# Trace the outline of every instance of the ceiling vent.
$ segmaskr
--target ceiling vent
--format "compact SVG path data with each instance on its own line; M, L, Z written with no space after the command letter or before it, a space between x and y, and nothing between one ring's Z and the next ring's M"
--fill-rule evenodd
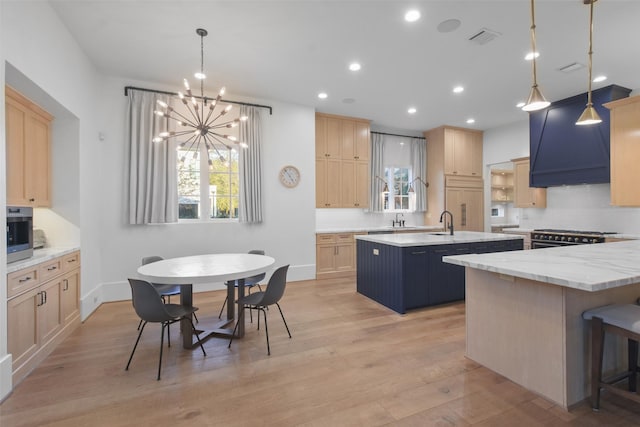
M558 69L560 71L564 73L569 73L585 68L585 65L575 62L570 64L569 64Z
M483 45L488 43L492 41L496 38L501 35L501 33L485 28L481 29L467 40L479 45Z

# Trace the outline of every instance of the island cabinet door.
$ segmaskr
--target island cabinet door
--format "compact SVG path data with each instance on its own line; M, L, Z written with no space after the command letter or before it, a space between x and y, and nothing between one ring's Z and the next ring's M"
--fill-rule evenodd
M404 294L404 303L405 309L408 309L427 306L429 302L428 272L427 268L428 264L428 251L426 247L411 247L409 248L404 248L404 281L405 285Z
M465 299L465 272L464 267L441 262L443 256L467 254L471 252L471 248L467 245L443 245L434 247L429 251L428 259L429 304L433 305Z

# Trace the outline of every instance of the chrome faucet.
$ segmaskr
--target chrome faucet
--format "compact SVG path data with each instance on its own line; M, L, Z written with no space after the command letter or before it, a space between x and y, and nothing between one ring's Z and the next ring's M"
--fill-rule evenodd
M396 213L395 218L395 220L392 220L392 227L395 227L396 225L402 227L404 227L405 222L404 219L400 220L399 217L400 215L403 219L404 217L402 213Z
M454 233L453 216L451 212L447 210L444 210L441 215L439 221L441 223L442 223L445 216L445 214L449 214L450 220L450 224L447 228L446 223L446 219L444 224L445 225L445 229L447 229L450 231L450 235L453 235Z

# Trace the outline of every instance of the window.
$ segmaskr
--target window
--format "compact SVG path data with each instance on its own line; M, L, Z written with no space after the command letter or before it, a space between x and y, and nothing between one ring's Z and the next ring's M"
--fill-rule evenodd
M384 195L384 211L406 211L415 210L409 190L409 186L411 174L411 169L406 167L385 167L385 175L389 189L389 193Z
M217 146L218 151L223 158L218 157L214 150L211 154L212 166L208 166L208 157L204 146L197 154L192 150L178 150L177 160L178 194L178 219L201 219L205 218L216 219L228 218L233 219L238 219L239 189L239 170L238 153L234 148L228 149L223 146Z

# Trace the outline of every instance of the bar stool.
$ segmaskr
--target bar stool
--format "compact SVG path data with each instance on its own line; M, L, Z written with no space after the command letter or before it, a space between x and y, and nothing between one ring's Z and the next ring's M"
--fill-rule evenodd
M591 320L592 345L591 358L591 398L593 411L599 410L600 396L601 389L603 388L614 394L633 400L640 403L640 395L636 394L636 385L638 368L638 343L640 339L640 306L632 304L613 304L592 309L585 311L582 316L586 320ZM603 356L605 332L628 338L628 370L605 380L602 377ZM628 392L612 385L626 378L628 379Z

